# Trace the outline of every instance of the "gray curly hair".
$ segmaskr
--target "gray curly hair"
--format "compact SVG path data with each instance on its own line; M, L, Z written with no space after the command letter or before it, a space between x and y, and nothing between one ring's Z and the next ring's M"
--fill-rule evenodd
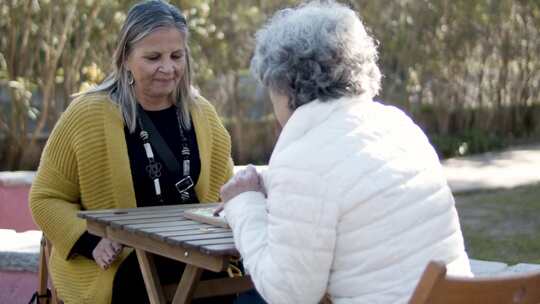
M358 15L351 9L334 1L312 1L291 9L285 9L277 12L262 29L256 33L256 48L251 63L251 71L267 88L289 97L289 107L293 111L300 106L316 99L326 101L345 96L368 95L371 99L380 91L381 73L377 65L378 56L376 42L366 31Z

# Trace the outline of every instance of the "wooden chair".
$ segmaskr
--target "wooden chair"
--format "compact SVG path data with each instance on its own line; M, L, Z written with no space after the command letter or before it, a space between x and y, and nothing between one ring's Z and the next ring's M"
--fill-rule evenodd
M52 244L47 239L43 234L41 241L39 259L38 279L37 302L39 304L63 304L58 298L51 278L48 269L48 265L49 259L52 249ZM48 286L50 286L50 290L49 292Z
M540 303L540 272L485 278L487 277L475 278L455 277L446 275L446 267L444 263L431 261L427 266L409 302L411 304L466 304L470 303L509 304L536 304Z

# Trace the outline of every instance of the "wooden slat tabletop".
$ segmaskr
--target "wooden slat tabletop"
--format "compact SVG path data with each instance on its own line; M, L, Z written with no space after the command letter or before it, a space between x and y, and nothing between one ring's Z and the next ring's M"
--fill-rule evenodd
M238 256L238 252L235 248L231 230L227 228L223 228L201 223L186 219L182 215L184 210L191 208L204 206L200 204L191 204L189 205L161 206L153 207L144 207L128 209L115 209L91 211L82 211L78 213L79 217L98 224L116 229L122 230L141 235L147 236L153 239L160 240L172 245L187 248L197 249L203 253L215 256L221 256L225 255ZM205 207L210 207L217 206L217 204L204 204Z

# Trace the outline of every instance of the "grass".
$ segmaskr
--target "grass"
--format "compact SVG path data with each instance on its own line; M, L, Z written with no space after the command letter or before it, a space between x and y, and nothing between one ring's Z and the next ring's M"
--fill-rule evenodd
M509 189L494 190L455 195L455 197L467 249L470 257L483 260L500 261L512 265L518 263L531 263L540 264L540 184Z

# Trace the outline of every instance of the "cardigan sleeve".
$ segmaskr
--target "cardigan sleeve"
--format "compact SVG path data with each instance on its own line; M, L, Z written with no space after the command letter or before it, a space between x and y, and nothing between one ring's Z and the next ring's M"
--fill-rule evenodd
M321 178L311 173L284 169L269 169L265 174L270 176L270 182L265 181L268 198L259 192L245 192L235 197L225 204L226 217L233 231L235 244L242 256L244 264L251 276L256 288L266 301L273 303L318 303L326 291L332 262L336 238L337 204L327 197L327 187Z
M201 97L199 97L199 101L202 107L207 120L211 134L210 160L210 178L208 195L205 199L211 202L215 202L219 200L219 194L221 186L227 182L231 177L233 173L233 169L234 165L231 156L231 139L228 132L222 123L215 109L208 101Z
M76 154L74 148L74 141L77 125L80 119L81 107L77 102L73 102L56 124L49 138L42 154L39 167L31 188L29 200L30 209L34 220L54 246L55 249L63 259L68 259L73 246L86 230L86 224L84 220L77 217L77 212L81 209Z
M93 261L93 251L101 240L102 238L91 234L85 231L83 234L77 241L74 245L70 254L70 256L74 254L78 254L83 256Z

